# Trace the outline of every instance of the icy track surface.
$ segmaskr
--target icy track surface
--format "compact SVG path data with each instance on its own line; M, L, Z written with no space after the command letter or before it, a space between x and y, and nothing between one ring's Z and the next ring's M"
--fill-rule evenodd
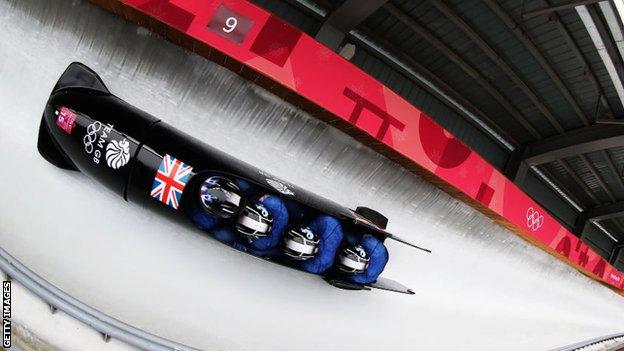
M182 49L84 1L0 0L0 161L0 245L41 276L78 299L114 317L149 332L199 349L214 350L414 350L545 350L581 340L624 330L624 298L530 245L462 203L347 137L220 67ZM384 275L404 283L417 291L414 297L386 292L353 292L332 288L319 279L249 257L212 240L199 231L176 224L117 196L82 174L61 170L45 162L36 151L36 137L41 114L52 86L69 63L78 60L97 70L113 93L198 138L256 166L348 206L367 205L378 209L390 218L389 230L434 250L431 256L392 242L388 243L391 260ZM14 310L15 323L28 323L28 316ZM105 349L103 342L93 349Z

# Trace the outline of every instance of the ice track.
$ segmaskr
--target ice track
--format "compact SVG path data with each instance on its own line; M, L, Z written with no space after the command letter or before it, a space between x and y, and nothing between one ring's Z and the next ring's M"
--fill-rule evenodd
M0 0L0 160L0 246L41 276L74 297L107 314L146 331L203 350L377 350L383 348L401 350L543 350L624 330L624 298L530 245L462 203L344 135L220 67L182 49L83 0ZM389 230L434 250L431 256L391 242L388 247L392 258L383 276L397 279L416 290L414 297L384 292L355 292L338 290L313 277L257 260L228 248L198 232L126 202L82 174L60 170L44 161L36 151L37 129L45 101L62 71L71 61L81 61L97 71L113 93L190 134L260 168L348 206L368 205L389 216ZM14 322L36 334L42 323L24 309L14 309ZM50 346L63 348L72 337L71 330L55 339L43 334ZM110 344L99 343L90 349L112 349ZM50 322L61 326L60 316L53 316Z

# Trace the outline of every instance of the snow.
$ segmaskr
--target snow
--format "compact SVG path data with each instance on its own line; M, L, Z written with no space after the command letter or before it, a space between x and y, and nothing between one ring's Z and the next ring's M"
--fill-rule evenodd
M544 350L624 330L624 298L539 250L462 203L344 135L225 70L82 0L66 1L0 0L0 49L0 108L5 114L0 120L0 193L0 246L41 276L74 297L111 316L146 331L199 349L258 350L318 350L375 349L474 350ZM263 262L226 247L203 234L123 200L82 174L58 169L44 161L35 150L38 125L48 93L66 66L76 59L97 70L113 93L200 139L269 172L346 205L375 207L390 218L389 230L433 250L433 255L425 254L396 243L388 243L391 260L384 274L416 290L414 296L383 292L353 292L332 288L317 278ZM74 349L66 339L81 338L70 332L50 337L40 319L47 317L14 308L15 319L49 345L62 349ZM92 337L93 347L80 349L104 349L102 341Z

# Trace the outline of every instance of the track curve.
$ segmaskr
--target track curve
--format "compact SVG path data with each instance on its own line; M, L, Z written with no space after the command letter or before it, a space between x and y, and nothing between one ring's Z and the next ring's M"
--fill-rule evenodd
M0 20L5 24L0 41L8 54L0 56L0 108L7 113L0 121L0 190L6 197L0 204L0 245L37 274L70 295L112 317L150 333L200 349L270 350L305 349L374 349L381 343L395 349L449 349L508 350L547 349L624 330L624 299L524 241L468 207L344 135L225 70L179 48L84 1L0 0ZM413 288L417 295L405 296L382 292L351 292L334 289L317 279L252 259L198 233L125 202L81 174L58 170L41 159L35 148L38 121L52 86L69 61L82 61L97 70L115 94L185 131L245 161L345 205L374 207L389 217L389 230L434 250L430 256L390 243L391 260L384 275L398 280ZM311 330L319 337L314 343L301 344L300 332ZM15 316L18 321L27 323L27 316Z

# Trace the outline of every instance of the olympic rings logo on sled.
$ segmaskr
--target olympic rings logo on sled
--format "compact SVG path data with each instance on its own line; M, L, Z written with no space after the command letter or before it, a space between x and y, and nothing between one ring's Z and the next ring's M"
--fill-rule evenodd
M83 141L85 149L86 152L90 154L93 153L94 147L94 143L97 139L97 132L101 129L102 125L100 121L95 121L87 127L87 134L84 136Z
M544 216L539 213L539 211L535 210L532 206L527 209L526 215L527 223L527 227L534 231L536 231L543 226L544 222Z

